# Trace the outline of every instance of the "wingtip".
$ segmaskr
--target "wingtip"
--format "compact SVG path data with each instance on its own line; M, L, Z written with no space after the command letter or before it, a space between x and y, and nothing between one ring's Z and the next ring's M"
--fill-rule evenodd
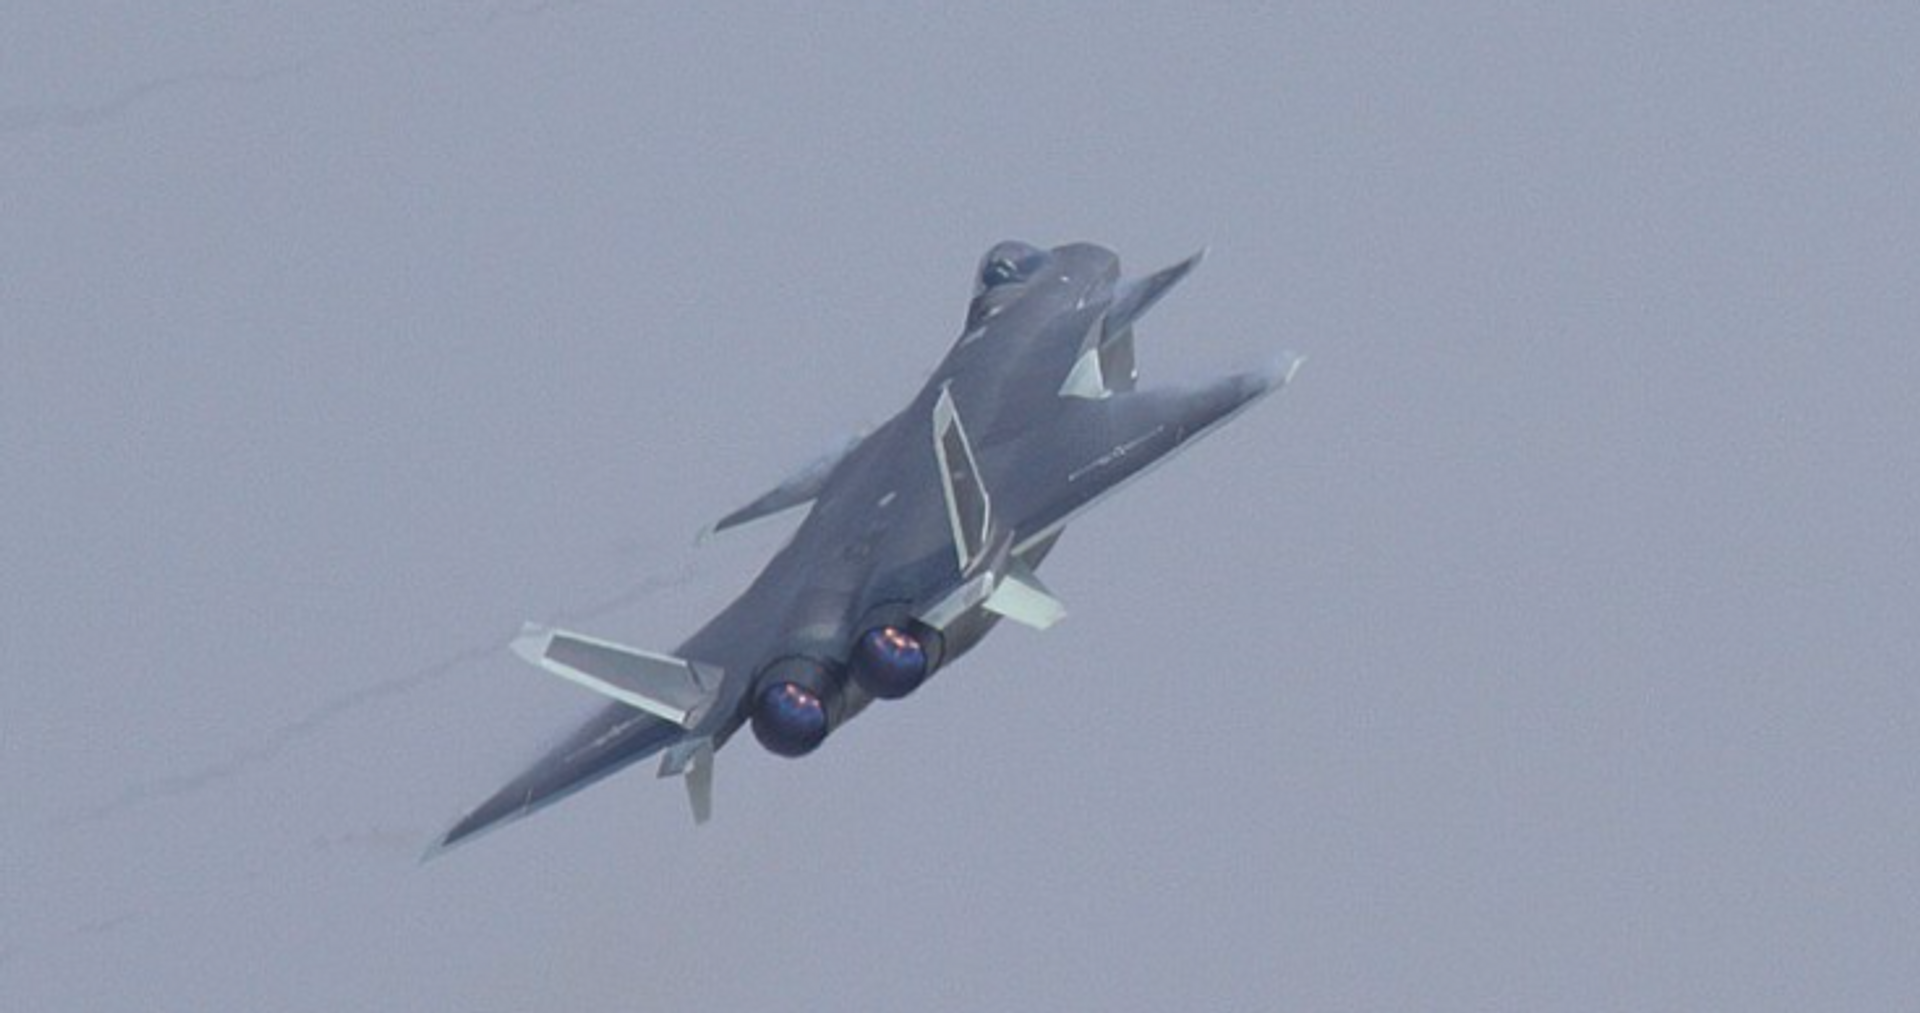
M503 792L467 813L424 849L418 863L423 865L442 856L526 815L532 808L524 797L515 802L502 800L513 797Z
M520 631L510 643L510 648L516 655L533 664L540 665L544 659L546 649L552 633L551 629L540 624L528 621L524 623Z
M1288 385L1292 380L1305 360L1305 356L1284 351L1259 368L1242 375L1243 383L1247 383L1262 393L1272 392Z
M475 835L476 831L485 828L470 828L466 825L470 822L470 817L459 822L436 838L423 849L417 859L417 864L423 866L443 856Z
M418 858L418 864L424 865L443 856L487 828L485 824L475 825L474 814L470 813L454 824L424 848Z
M1280 381L1282 385L1291 383L1297 373L1307 360L1307 355L1289 352L1283 352L1278 358L1277 365L1280 371Z

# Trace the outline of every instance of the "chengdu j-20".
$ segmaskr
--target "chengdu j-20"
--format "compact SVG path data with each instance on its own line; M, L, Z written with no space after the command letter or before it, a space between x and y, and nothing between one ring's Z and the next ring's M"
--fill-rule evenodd
M977 644L1003 618L1044 630L1063 617L1065 608L1035 573L1070 521L1114 491L1290 380L1299 359L1192 387L1136 387L1134 323L1195 266L1198 256L1141 279L1122 279L1117 255L1096 245L1074 244L1047 250L1005 241L984 255L963 332L926 384L903 410L837 455L807 468L714 525L719 531L811 503L804 521L746 591L671 654L635 649L585 635L528 625L513 647L532 664L611 698L612 703L445 834L442 848L540 808L645 758L661 754L660 776L683 776L697 822L710 816L713 757L743 726L771 753L805 756L874 701L899 701Z

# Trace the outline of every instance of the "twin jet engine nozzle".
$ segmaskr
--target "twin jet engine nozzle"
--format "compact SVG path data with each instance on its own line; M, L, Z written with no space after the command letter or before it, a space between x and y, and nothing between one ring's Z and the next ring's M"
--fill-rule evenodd
M912 621L873 626L856 639L844 669L837 669L810 658L787 658L770 665L752 699L751 725L756 738L768 750L781 756L799 757L819 747L843 715L845 681L850 680L870 697L886 700L899 700L917 689L940 664L940 634Z

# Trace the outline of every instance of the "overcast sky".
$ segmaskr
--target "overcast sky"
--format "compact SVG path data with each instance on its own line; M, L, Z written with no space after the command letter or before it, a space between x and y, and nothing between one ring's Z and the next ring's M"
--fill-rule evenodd
M1418 3L1274 8L874 4L799 15L769 4L60 2L14 5L0 23L0 881L0 1007L10 1010L1084 1009L1409 1010L1890 1010L1920 993L1920 85L1920 16L1912 5ZM1204 377L1295 349L1311 359L1291 389L1077 524L1046 569L1072 615L1048 634L1007 628L908 702L877 706L802 763L740 741L719 757L715 822L693 829L681 790L642 767L426 866L421 848L597 703L504 650L525 618L668 650L743 586L789 530L777 523L695 550L695 531L906 400L960 328L977 256L1008 238L1105 243L1140 273L1210 245L1209 261L1141 327L1142 379Z

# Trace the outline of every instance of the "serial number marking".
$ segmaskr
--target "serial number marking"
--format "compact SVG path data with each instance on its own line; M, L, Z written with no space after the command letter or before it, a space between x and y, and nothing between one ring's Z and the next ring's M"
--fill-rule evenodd
M1163 423L1144 435L1116 446L1092 461L1070 473L1067 479L1070 484L1092 472L1099 470L1122 460L1142 445L1154 439L1167 429L1167 425Z

